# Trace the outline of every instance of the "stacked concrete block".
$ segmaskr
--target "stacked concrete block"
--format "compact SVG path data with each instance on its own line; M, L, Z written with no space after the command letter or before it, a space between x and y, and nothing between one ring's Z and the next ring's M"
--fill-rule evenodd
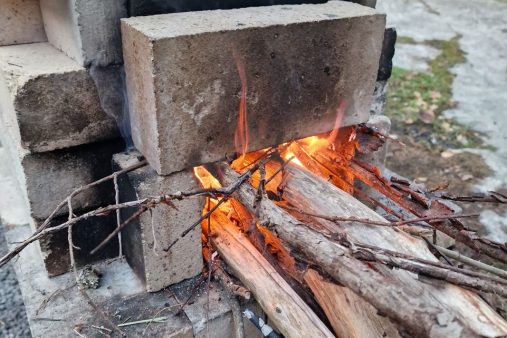
M18 181L25 194L24 198L33 220L32 225L35 229L50 215L57 205L74 190L111 173L110 162L113 154L124 149L123 141L117 139L118 133L115 120L103 112L95 85L85 68L49 44L44 42L0 47L0 142L7 151ZM46 267L50 276L62 273L69 269L67 241L63 232L54 235L41 242ZM114 186L110 183L101 185L80 194L73 201L73 209L76 214L114 201ZM105 230L115 226L114 222L107 228L104 223L91 221L82 226L88 230L80 232L80 243L94 244L103 239ZM114 244L96 257L89 257L84 249L77 254L78 264L111 255L111 251L118 252ZM66 207L57 213L59 223L65 221Z
M41 9L48 41L83 66L96 65L104 66L116 63L121 63L121 44L119 22L120 18L127 16L126 0L105 1L101 0L41 0Z
M194 227L184 238L179 236L200 218L204 203L203 198L190 198L174 202L174 206L160 205L150 211L144 213L125 228L122 235L123 251L129 263L139 278L144 282L147 291L154 292L168 286L197 275L202 269L201 225ZM191 171L183 171L167 176L158 176L151 167L146 166L119 177L120 197L121 202L143 199L147 197L197 189L199 185ZM139 162L140 154L136 152L116 154L113 159L114 167L119 170L133 165ZM126 209L121 212L122 222L130 217L137 209ZM176 241L175 246L170 247Z
M237 128L241 86L236 64L240 63L245 70L247 81L247 115L250 142L249 151L279 144L289 140L329 131L335 125L338 107L344 103L347 109L341 126L364 122L368 117L375 84L385 25L385 16L367 7L340 1L332 1L325 4L259 7L218 11L179 13L124 19L122 23L124 58L129 98L132 135L134 143L158 173L164 175L200 164L219 160L234 152L234 135Z
M75 259L78 266L82 266L105 259L118 256L119 252L119 248L118 241L113 241L95 254L90 256L90 251L99 245L116 227L116 218L114 214L91 218L77 222L73 227L73 240L74 244L78 249L74 250ZM60 231L48 237L45 237L40 240L40 246L46 271L49 276L55 276L63 274L69 271L70 267L70 262L67 231ZM62 224L68 220L66 215L54 219L50 224L50 226Z
M42 18L38 0L2 0L0 3L0 46L18 44L38 42L46 41L46 35L44 30Z
M34 152L44 152L113 138L118 135L115 120L104 113L101 107L98 94L93 81L85 69L46 42L11 46L0 47L0 94L2 98L0 105L1 116L11 136L24 149Z

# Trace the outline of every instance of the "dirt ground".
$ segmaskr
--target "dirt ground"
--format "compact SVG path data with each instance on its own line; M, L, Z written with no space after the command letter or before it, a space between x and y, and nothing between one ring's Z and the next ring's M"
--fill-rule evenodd
M386 13L388 25L396 27L399 36L395 55L393 75L390 81L387 112L393 122L392 133L398 135L407 147L391 144L385 160L385 165L396 172L432 187L448 181L450 191L456 194L470 194L476 192L492 190L503 192L507 191L507 46L507 3L494 0L451 0L447 1L431 0L378 0L378 8ZM467 224L489 238L505 242L507 238L507 207L503 205L481 204L461 204L465 212L480 211L482 216L474 221L467 220Z

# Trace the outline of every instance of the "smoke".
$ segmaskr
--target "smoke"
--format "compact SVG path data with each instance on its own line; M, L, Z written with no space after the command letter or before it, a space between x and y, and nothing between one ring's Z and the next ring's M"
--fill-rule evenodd
M115 119L119 130L128 150L133 149L133 144L131 135L130 122L129 107L124 68L122 65L113 65L105 67L97 65L92 63L90 67L89 72L96 85L100 101L101 106L105 113Z

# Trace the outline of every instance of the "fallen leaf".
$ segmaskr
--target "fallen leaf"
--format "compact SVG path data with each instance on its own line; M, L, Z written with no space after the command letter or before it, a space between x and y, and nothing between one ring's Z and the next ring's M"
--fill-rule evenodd
M435 114L433 110L423 110L425 111L421 111L419 115L419 118L423 123L430 124L434 121L435 117Z
M441 157L444 158L450 158L454 156L455 155L454 152L448 150L441 152Z
M469 181L473 179L474 177L473 175L469 174L465 174L461 176L461 180L464 181Z

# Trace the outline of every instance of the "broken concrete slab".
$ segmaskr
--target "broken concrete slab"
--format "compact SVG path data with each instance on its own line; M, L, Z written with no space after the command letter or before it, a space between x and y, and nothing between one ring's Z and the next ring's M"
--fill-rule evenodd
M203 267L202 254L201 229L200 224L184 237L179 236L200 218L205 201L201 198L190 198L174 202L175 208L167 205L160 205L150 211L144 213L137 219L129 224L122 233L123 251L129 263L138 276L144 283L148 292L156 292L168 286L197 275ZM146 166L118 177L120 196L120 203L180 191L187 191L200 188L191 171L183 171L167 176L159 176L150 166ZM137 152L121 153L114 155L113 160L115 170L120 170L135 164L139 162L138 158L142 156ZM122 223L130 217L137 209L123 209L121 214ZM175 240L179 240L171 249L167 249Z
M247 150L251 151L282 143L289 140L326 132L334 128L339 105L346 104L346 111L342 126L367 121L376 79L385 25L385 17L370 8L342 1L332 1L325 4L260 7L228 10L181 13L122 19L124 57L129 100L133 142L158 173L164 175L200 164L219 160L234 152L234 135L238 121L241 85L234 60L242 64L246 74L247 86L247 117L250 143Z
M45 30L50 43L78 62L82 66L96 65L101 66L122 62L120 27L120 18L127 16L126 0L105 1L99 0L41 0L41 7Z
M113 138L118 136L116 121L102 110L94 82L84 68L47 43L39 43L0 47L0 115L10 136L23 148L35 152L44 152Z
M2 0L0 3L0 27L3 27L0 31L0 46L47 41L38 0Z

